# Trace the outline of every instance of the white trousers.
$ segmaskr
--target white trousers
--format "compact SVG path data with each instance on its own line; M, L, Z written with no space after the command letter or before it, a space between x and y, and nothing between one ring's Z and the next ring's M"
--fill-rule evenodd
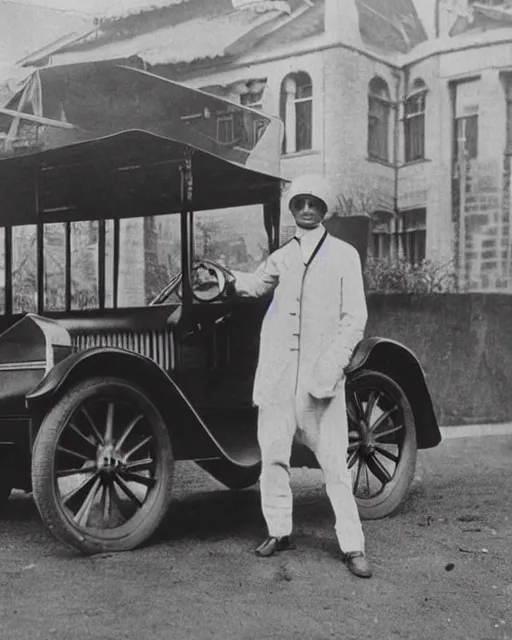
M262 456L262 470L260 480L262 509L269 535L278 537L290 535L292 531L292 495L290 485L290 459L292 443L296 432L300 440L314 452L324 475L326 490L334 511L336 535L342 552L364 551L364 537L358 512L352 489L351 474L347 467L348 427L346 412L344 388L342 384L339 393L332 399L318 400L303 392L288 402L263 406L259 408L258 429L258 439Z

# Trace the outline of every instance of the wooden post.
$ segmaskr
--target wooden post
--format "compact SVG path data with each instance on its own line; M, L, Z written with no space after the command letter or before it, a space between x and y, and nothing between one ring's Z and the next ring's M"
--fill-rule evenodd
M36 259L36 302L37 300L36 310L37 314L42 315L44 308L44 246L44 227L42 219L42 214L40 198L40 175L39 168L37 165L34 169L35 201L35 207L37 220L36 227L36 246L37 250Z
M71 309L71 222L66 220L65 225L65 308L68 313Z
M5 227L4 235L4 257L5 279L5 314L8 316L12 314L13 305L12 292L12 226Z
M106 272L105 274L106 266L106 257L105 259L106 243L105 237L106 229L105 219L100 219L98 226L98 278L99 300L99 309L105 309L105 294Z
M181 254L182 280L183 300L186 305L191 302L192 296L190 279L191 263L193 250L192 241L192 218L191 207L193 196L192 150L187 149L184 158L183 163L178 166L181 174L181 204L182 206L180 215L181 229Z
M280 217L281 210L280 206L281 202L281 192L280 188L275 190L277 191L269 201L264 204L264 223L269 242L269 251L272 252L276 250L279 246L279 239Z

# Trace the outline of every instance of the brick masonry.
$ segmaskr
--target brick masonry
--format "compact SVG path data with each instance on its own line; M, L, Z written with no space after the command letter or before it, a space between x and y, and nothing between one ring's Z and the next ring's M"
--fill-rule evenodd
M454 178L454 187L458 192L454 208L454 223L460 217L460 225L457 225L458 235L458 242L460 285L461 290L478 291L512 291L512 283L510 263L510 159L506 155L503 160L482 161L476 160L467 161L460 169L460 175Z

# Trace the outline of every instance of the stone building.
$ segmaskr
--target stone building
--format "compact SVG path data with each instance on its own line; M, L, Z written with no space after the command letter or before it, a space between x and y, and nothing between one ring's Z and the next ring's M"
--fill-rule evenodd
M510 223L510 164L512 101L512 3L508 0L187 0L101 23L96 31L66 46L27 59L26 65L64 64L95 60L117 59L282 117L285 123L281 171L287 178L305 172L321 172L333 181L339 196L339 214L366 213L373 221L369 251L374 257L393 260L398 257L415 264L426 258L440 264L453 264L461 288L481 291L512 290L512 265ZM218 135L228 141L234 136L232 121L218 121Z

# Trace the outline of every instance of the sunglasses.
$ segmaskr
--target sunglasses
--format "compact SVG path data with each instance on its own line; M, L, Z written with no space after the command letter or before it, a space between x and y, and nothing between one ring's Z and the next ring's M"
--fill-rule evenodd
M325 213L326 207L322 200L314 196L303 196L299 195L294 197L290 203L290 207L292 211L299 211L303 209L307 206L310 208L314 208Z

